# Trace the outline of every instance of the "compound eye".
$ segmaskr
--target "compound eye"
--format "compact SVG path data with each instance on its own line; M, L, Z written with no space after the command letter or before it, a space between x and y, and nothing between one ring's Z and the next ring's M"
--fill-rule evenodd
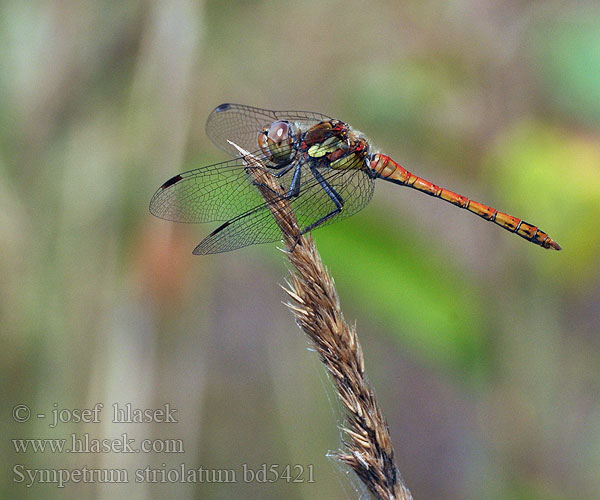
M278 145L291 139L291 127L289 122L280 120L272 123L268 131L267 137L271 140Z
M265 127L258 137L258 143L266 157L277 164L285 163L291 159L293 152L293 136L292 127L290 122L279 120L272 123L269 127Z
M259 146L267 156L268 153L268 145L267 138L269 130L269 127L266 127L259 133L258 138L258 142Z

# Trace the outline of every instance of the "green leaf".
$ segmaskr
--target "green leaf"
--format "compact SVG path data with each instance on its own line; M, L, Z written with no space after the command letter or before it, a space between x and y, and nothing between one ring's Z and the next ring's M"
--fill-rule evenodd
M335 278L342 296L370 311L369 321L383 330L391 332L401 341L423 357L462 370L474 370L483 359L482 307L473 284L423 242L410 233L400 237L393 227L380 222L385 219L368 210L315 234L323 259Z

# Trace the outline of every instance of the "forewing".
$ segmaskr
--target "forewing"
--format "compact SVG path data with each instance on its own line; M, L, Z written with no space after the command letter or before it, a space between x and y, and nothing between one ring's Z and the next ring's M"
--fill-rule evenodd
M304 131L319 122L332 119L320 113L301 111L276 111L237 104L226 103L219 106L212 111L207 121L206 133L219 148L236 157L239 151L229 144L228 139L248 151L256 150L258 146L258 136L264 127L268 126L275 120L285 120L297 123Z
M150 201L150 212L159 218L179 222L196 223L227 220L265 203L263 198L253 182L253 178L245 171L246 164L242 157L229 161L202 167L179 174L165 182L156 192Z

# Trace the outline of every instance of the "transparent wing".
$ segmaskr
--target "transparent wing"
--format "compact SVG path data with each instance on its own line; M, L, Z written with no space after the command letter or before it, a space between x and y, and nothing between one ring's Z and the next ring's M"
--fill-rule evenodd
M226 141L230 140L248 151L256 150L258 146L258 134L275 120L285 120L298 123L301 128L306 130L316 123L332 119L327 116L319 113L302 111L275 111L243 105L227 103L219 106L212 111L207 121L206 131L211 140L220 148L233 156L238 156L238 151Z
M177 222L196 223L218 221L225 221L264 203L264 199L258 190L253 184L253 179L246 171L246 165L242 157L232 160L203 167L179 174L168 180L156 191L150 202L150 212L160 218ZM264 160L259 151L255 156Z
M263 205L257 207L225 223L204 239L197 246L193 252L196 255L201 255L212 254L230 251L250 245L277 241L282 239L281 233L276 223L269 206L263 203Z
M208 236L195 248L194 253L198 255L226 252L250 245L278 241L282 239L281 233L269 206L263 203L228 221ZM363 169L355 168L336 170L328 168L319 169L326 181L344 200L343 211L321 225L326 225L351 216L366 206L372 197L374 187L373 180ZM336 206L321 184L316 179L307 165L303 165L302 179L299 196L292 199L291 204L302 229L320 220L335 210Z

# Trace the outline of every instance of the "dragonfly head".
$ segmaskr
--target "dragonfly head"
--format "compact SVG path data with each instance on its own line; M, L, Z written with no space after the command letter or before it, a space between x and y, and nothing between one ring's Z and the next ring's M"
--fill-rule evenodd
M279 165L289 162L292 158L294 153L293 142L293 127L288 121L282 120L276 120L269 126L263 128L258 137L258 143L266 158Z

